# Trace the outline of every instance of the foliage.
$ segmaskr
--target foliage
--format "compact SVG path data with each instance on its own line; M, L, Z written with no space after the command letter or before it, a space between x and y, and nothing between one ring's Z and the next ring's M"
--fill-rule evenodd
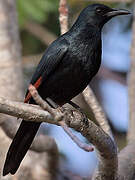
M49 13L54 12L56 12L58 9L58 4L59 0L17 0L17 7L18 11L19 23L21 26L22 28L24 24L29 20L34 20L40 23L42 23L46 21L48 17Z

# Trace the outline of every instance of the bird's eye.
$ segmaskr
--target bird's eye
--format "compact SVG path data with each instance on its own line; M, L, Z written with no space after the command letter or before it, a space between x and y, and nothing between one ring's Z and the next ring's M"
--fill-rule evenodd
M102 9L101 8L97 8L96 11L97 14L102 14Z

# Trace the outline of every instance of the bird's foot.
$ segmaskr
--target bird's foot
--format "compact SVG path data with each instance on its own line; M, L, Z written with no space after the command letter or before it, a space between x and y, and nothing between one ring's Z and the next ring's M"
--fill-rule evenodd
M83 119L83 122L87 127L89 123L88 124L88 119L84 112L80 111L81 115Z
M78 105L71 101L69 101L69 104L75 108L79 113L81 115L83 119L84 124L87 125L88 125L88 119L86 115L83 111Z

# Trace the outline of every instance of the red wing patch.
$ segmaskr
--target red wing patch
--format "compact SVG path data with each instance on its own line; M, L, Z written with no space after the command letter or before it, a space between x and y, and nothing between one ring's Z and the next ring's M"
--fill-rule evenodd
M36 82L34 85L36 89L40 86L42 79L42 77L40 77ZM28 103L29 99L30 101L31 95L29 91L24 101L24 103Z

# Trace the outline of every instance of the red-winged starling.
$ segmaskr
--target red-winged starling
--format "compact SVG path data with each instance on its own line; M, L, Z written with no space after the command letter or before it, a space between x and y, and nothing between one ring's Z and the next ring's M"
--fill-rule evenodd
M74 97L83 91L88 84L98 71L101 63L102 44L101 39L101 32L103 25L113 17L119 15L124 15L131 14L126 10L119 10L113 9L101 4L93 4L85 8L80 14L76 21L67 33L64 34L59 37L48 47L43 56L34 74L30 83L34 85L37 89L40 96L51 105L47 99L50 99L58 105L61 106L70 101ZM15 174L19 166L30 146L38 130L41 123L29 122L22 120L21 124L12 142L8 151L3 171L3 175L10 173ZM25 103L36 104L27 90L26 96L24 101Z

